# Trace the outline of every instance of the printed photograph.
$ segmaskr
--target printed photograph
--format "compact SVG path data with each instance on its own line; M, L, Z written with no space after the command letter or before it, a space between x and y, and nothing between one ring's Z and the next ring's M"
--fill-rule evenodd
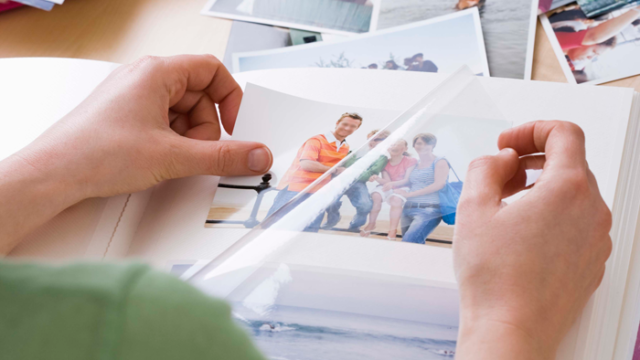
M569 4L575 2L575 0L539 0L538 13L538 14L542 14L547 12Z
M468 165L476 157L497 152L497 137L511 125L503 120L450 112L436 116L425 126L413 126L403 137L384 129L400 114L396 111L350 107L297 98L249 84L245 93L237 124L247 121L251 126L238 126L233 134L236 140L261 141L271 148L275 159L272 171L261 178L222 178L209 213L207 227L253 228L293 199L304 201L329 184L344 186L318 216L303 230L307 232L352 236L420 244L451 244L457 201L442 197L449 192L451 198L459 197ZM337 184L340 174L358 171L349 184ZM479 101L483 94L474 90L472 95ZM269 218L274 222L281 214ZM260 122L250 121L259 118Z
M599 17L589 18L585 15L580 6L574 3L547 13L541 17L541 21L569 82L580 84L599 84L635 75L640 73L640 8L640 4L613 11Z
M323 360L330 359L353 360L383 360L392 359L405 360L424 359L429 360L454 359L459 318L458 292L451 286L444 286L411 283L402 278L392 281L340 272L329 272L316 268L281 264L273 269L261 269L249 278L243 287L235 290L228 298L233 307L233 314L238 323L252 336L257 346L272 360ZM398 294L402 294L402 306L398 306Z
M531 62L533 43L529 44L529 32L531 27L536 21L536 13L532 2L536 0L386 0L382 0L378 26L379 30L386 29L457 12L472 8L478 8L487 51L488 65L492 77L498 77L524 79L528 61Z
M593 17L605 14L633 4L640 5L640 0L578 0L577 2L587 17Z
M474 8L460 13L410 25L336 41L315 43L293 47L246 53L235 53L233 71L238 72L267 69L311 67L332 68L355 68L359 69L434 72L452 73L465 64L476 74L489 77L489 72L478 11Z
M207 3L201 14L232 19L312 31L344 34L363 33L374 30L379 10L379 1L367 0L307 0L303 1L295 0L212 0Z

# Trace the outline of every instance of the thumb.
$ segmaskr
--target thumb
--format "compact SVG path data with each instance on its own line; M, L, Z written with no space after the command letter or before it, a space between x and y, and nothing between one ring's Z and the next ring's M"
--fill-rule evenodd
M172 178L200 175L234 176L251 175L261 175L267 172L271 167L273 160L272 152L263 144L255 142L234 141L232 140L216 141L198 140L181 137L172 162Z
M519 166L519 156L516 151L510 148L504 148L497 154L493 156L484 156L473 160L469 166L466 176L460 200L462 211L466 207L472 207L475 211L482 207L482 211L493 210L494 212L499 210L503 196L503 189L510 179L517 173Z

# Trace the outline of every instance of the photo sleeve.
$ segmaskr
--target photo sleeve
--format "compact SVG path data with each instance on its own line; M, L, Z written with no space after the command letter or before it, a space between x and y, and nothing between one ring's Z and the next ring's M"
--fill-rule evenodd
M304 143L302 150L299 160L305 160L318 161L321 147L320 141L313 139L309 139Z

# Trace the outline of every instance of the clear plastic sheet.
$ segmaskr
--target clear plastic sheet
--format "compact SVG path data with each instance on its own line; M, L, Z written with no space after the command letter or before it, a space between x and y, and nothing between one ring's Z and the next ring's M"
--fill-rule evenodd
M458 317L457 291L450 260L450 249L349 236L328 236L317 232L318 222L329 208L339 200L378 159L389 156L389 149L400 141L420 149L430 146L428 134L437 134L438 149L445 152L429 166L418 162L416 169L424 170L421 181L434 176L436 163L445 160L441 168L449 167L445 188L450 187L449 199L440 195L445 189L437 190L434 195L405 198L404 212L421 215L423 221L455 221L456 194L463 185L468 162L478 156L497 153L498 134L510 126L474 75L464 67L375 135L363 146L350 154L334 167L284 205L208 265L187 273L183 277L207 293L227 299L233 305L235 317L252 331L260 347L273 359L369 359L440 358L454 354Z

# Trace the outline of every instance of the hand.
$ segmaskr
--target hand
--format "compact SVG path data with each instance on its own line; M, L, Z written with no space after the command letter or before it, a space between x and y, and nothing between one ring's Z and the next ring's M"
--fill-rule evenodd
M393 189L393 183L389 182L389 183L384 184L382 190L385 192L389 191Z
M378 179L378 175L372 175L369 179L368 181L371 182L376 181Z
M453 245L455 271L459 283L461 302L461 319L457 359L554 359L557 347L603 278L606 262L612 247L609 231L611 227L611 214L601 196L595 179L588 167L585 157L584 135L579 127L571 123L538 121L505 131L499 138L500 154L476 159L470 164L458 209ZM526 181L525 169L543 169L543 173L527 195L505 207L501 207L501 200L523 189ZM546 155L529 155L542 152Z
M262 175L271 167L272 155L264 145L252 142L218 141L221 133L216 105L218 103L222 124L228 133L232 133L242 96L241 89L220 62L212 56L206 56L147 57L129 65L121 66L96 88L93 93L74 110L55 124L30 145L0 163L0 255L9 252L25 235L69 206L90 197L104 197L143 190L164 180L200 174L215 175Z
M118 194L143 190L164 180L200 174L219 175L261 175L270 168L272 160L269 150L262 144L250 142L217 141L222 133L215 104L219 105L222 124L228 133L232 133L243 92L221 63L212 56L196 56L186 55L167 58L143 58L132 64L120 67L112 74L80 105L51 128L34 143L19 154L24 161L40 169L55 168L81 189L83 198Z
M398 190L394 190L394 193L401 196L405 198L408 198L409 193L407 191L400 189L396 189Z

